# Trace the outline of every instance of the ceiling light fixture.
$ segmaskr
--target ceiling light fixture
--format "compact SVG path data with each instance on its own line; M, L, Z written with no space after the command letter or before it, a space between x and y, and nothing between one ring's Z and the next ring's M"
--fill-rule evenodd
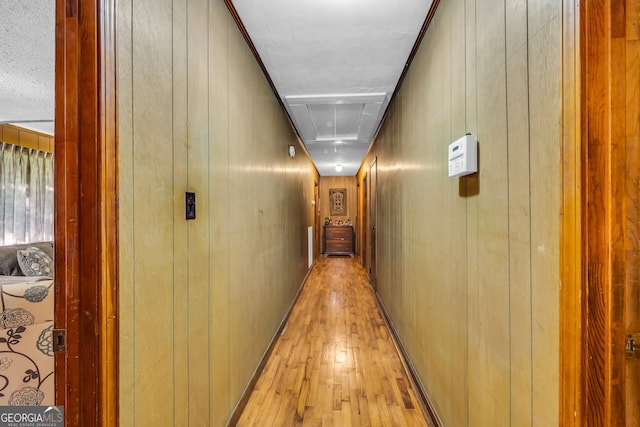
M319 136L312 140L314 142L325 142L329 141L329 142L333 141L337 138L336 137L326 136ZM340 141L344 142L349 141L357 141L359 136L355 135L343 135L345 134L341 135Z
M337 172L341 172L342 170L343 169L341 164L336 164L335 169Z

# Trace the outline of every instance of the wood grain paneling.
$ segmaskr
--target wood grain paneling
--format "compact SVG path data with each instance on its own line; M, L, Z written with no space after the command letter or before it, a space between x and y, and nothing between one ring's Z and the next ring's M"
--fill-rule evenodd
M510 413L510 346L509 291L510 280L509 261L510 257L508 235L510 225L508 215L508 169L506 89L505 38L505 17L504 2L494 1L485 2L481 1L476 3L477 34L476 61L478 137L482 164L478 175L481 182L477 208L477 229L478 271L476 297L471 299L470 304L475 305L477 319L469 320L469 346L475 348L475 356L468 359L469 375L475 378L475 389L470 387L469 410L468 417L473 420L482 420L480 424L508 425ZM494 24L489 26L479 24L493 19Z
M624 239L626 268L625 275L624 327L626 332L640 331L640 161L639 157L640 149L640 2L629 0L625 4L626 9L625 24L625 46L624 77L626 90L624 94L626 119L625 117L624 134L626 148L625 163L625 226ZM626 426L640 425L640 362L631 360L625 362L624 382Z
M588 88L583 98L583 135L586 145L583 152L583 161L588 160L588 165L584 170L584 204L586 208L583 212L585 224L584 247L586 257L584 298L585 302L585 351L588 357L583 359L584 367L584 396L585 422L589 425L608 425L608 393L606 381L611 368L607 345L607 328L609 313L606 312L610 299L610 268L608 246L610 229L607 216L608 196L606 192L610 185L610 177L607 172L610 153L608 149L608 116L602 112L608 112L609 88L606 83L608 78L608 68L604 59L583 63L583 71L585 75L583 86ZM606 11L605 1L589 2L587 11L582 15L583 41L583 57L601 58L606 55L607 41L604 34L609 34L610 24L605 15ZM587 16L600 22L599 27L586 25Z
M560 275L562 284L560 295L561 314L560 323L560 423L564 426L582 426L582 370L581 359L583 355L581 337L582 318L581 285L581 250L582 246L581 227L580 167L581 163L579 91L580 89L579 14L578 3L573 0L565 0L563 4L563 42L562 61L563 65L562 88L562 192L561 201L562 205Z
M173 282L183 284L173 294L172 306L174 321L172 326L173 370L173 425L188 425L192 409L191 400L190 338L190 295L191 297L189 260L190 254L189 239L180 237L189 235L189 222L178 220L184 217L185 205L184 196L180 197L186 190L193 191L189 185L189 151L184 149L189 143L190 86L189 57L189 33L188 29L189 15L187 0L175 0L172 4L172 41L173 45L172 94L172 150L173 158L172 162L173 208ZM196 193L197 214L203 194ZM200 396L199 400L194 399L196 404L206 397Z
M557 1L530 4L514 1L466 1L441 3L374 144L358 174L360 193L368 165L377 156L379 169L378 292L443 425L558 425L560 189L560 83L561 3ZM468 130L479 138L480 173L464 178L447 178L446 147Z
M100 370L99 391L101 413L99 419L103 426L114 426L118 424L119 416L119 289L119 207L118 203L119 181L118 172L117 109L116 64L116 5L114 1L105 1L100 7L101 25L98 26L100 43L98 51L99 59L100 92L98 106L100 121L100 145L97 153L100 173L99 184L102 209L98 215L100 219L100 239L101 243L99 272L101 283L98 308L99 312L101 356L98 365Z
M531 203L530 236L531 240L531 312L532 326L531 330L532 384L532 423L537 426L554 425L558 423L559 387L559 331L560 317L559 300L560 284L559 280L560 258L559 244L560 238L561 160L558 138L561 134L560 122L561 112L560 82L561 58L561 34L560 4L556 3L556 18L548 20L548 9L530 7L529 16L536 22L542 22L536 33L529 36L529 49L530 173L532 178L529 183ZM532 12L544 15L532 17Z
M118 48L117 63L118 103L118 148L119 178L121 182L132 183L134 174L133 147L133 99L130 95L132 91L133 77L131 37L132 29L132 0L118 0L116 13L117 19ZM134 309L135 291L133 286L119 286L119 293L119 378L119 425L132 426L135 401L132 397L135 386L134 330L135 324L135 313ZM133 211L134 190L132 185L124 185L119 188L119 254L119 283L134 283L135 265L133 240L125 236L133 236L134 230ZM126 92L130 96L123 96Z
M186 163L187 181L187 190L196 192L197 208L197 217L195 221L187 221L188 311L187 310L188 337L210 337L210 328L213 323L210 311L210 262L211 254L209 250L211 240L210 221L205 220L211 218L209 163L209 143L210 138L209 113L209 29L208 0L187 1L187 132L185 136L188 146ZM211 373L210 368L211 348L209 339L190 339L188 343L188 415L189 425L211 425L210 396L202 391L209 389ZM198 221L198 217L205 219Z
M467 290L466 283L467 271L452 264L448 264L449 275L448 280L456 287L449 295L448 304L458 322L451 323L447 332L450 336L450 358L452 369L447 375L446 389L451 391L450 407L448 411L451 416L451 425L462 425L466 424L466 412L457 409L467 407L467 363L468 351L466 347L468 338L467 319L468 304L466 298L456 299L461 296L466 296ZM466 88L461 84L455 84L466 80L465 55L452 54L450 55L451 91L451 129L449 139L454 140L468 131L466 120ZM451 240L448 253L445 259L455 259L458 255L458 247L466 247L467 233L466 227L467 215L467 204L465 199L459 197L460 193L460 183L455 180L444 179L444 183L447 199L451 201L452 207L452 220L449 225ZM465 5L463 0L451 2L450 22L451 28L465 28ZM451 31L451 52L464 52L466 44L465 34L457 31Z
M269 85L223 2L178 0L151 5L144 1L119 3L119 31L126 36L119 40L119 85L121 154L128 157L121 162L120 180L123 184L121 233L127 237L120 250L122 294L121 379L120 399L124 402L119 425L224 425L242 396L307 272L306 230L313 222L312 198L317 172L302 148L294 160L287 155L287 145L299 144ZM184 216L185 191L195 191L197 219L187 222Z
M640 331L640 241L640 162L638 154L640 150L640 3L630 0L625 2L624 13L624 23L625 31L617 34L616 50L611 57L618 59L616 74L619 83L613 82L614 87L624 87L624 91L617 91L616 107L616 120L618 130L615 134L614 148L620 147L619 141L624 141L625 154L620 156L624 165L625 175L622 179L624 185L621 215L623 219L624 278L618 277L623 284L621 291L624 298L616 308L625 313L619 316L614 344L618 349L623 345L627 334ZM620 388L617 394L623 401L617 400L614 409L626 415L624 421L626 426L640 425L640 364L638 360L621 360L621 350L616 361L625 367L619 372L617 378L626 385ZM621 5L614 1L615 8L623 9Z
M214 2L209 9L209 63L216 73L209 73L209 116L211 144L208 155L210 167L209 201L211 238L209 253L217 255L211 257L209 265L211 284L209 305L216 323L209 328L211 343L226 343L230 342L229 329L229 242L228 225L233 215L229 212L229 184L230 180L229 163L229 116L228 103L229 97L228 74L228 32L233 24L227 15L226 8L222 2ZM210 370L210 407L211 425L224 425L235 404L230 398L229 378L230 350L228 345L216 345L209 358Z
M640 114L639 102L637 98L640 76L638 62L638 6L633 2L603 0L590 2L582 10L580 23L581 35L581 65L583 72L581 79L581 139L583 150L581 166L584 171L582 196L585 204L582 217L584 250L581 260L584 278L583 291L585 295L583 323L582 392L583 423L592 424L629 426L638 424L639 381L637 360L627 357L624 350L627 334L636 332L640 312L638 308L637 285L638 258L637 211L639 195L637 180L637 155Z
M120 396L135 400L133 421L160 424L174 419L176 410L173 378L177 375L187 375L187 372L174 372L174 359L183 348L174 348L173 341L164 337L182 333L181 324L175 322L173 266L174 250L174 197L172 185L173 151L173 83L171 78L173 66L172 41L172 3L167 0L153 4L148 1L133 1L132 6L132 41L133 69L132 94L133 102L133 182L123 184L133 186L133 229L134 283L121 282L122 287L134 286L133 308L135 318L134 329L134 392L132 396L125 394ZM158 374L156 366L164 366L162 373ZM167 390L158 396L156 390Z
M355 177L341 176L328 176L324 177L321 177L319 183L319 202L321 225L323 224L325 218L331 217L333 219L345 220L350 219L355 223L357 212L357 192L356 194L357 180ZM347 215L342 216L330 215L329 190L335 188L347 188Z
M511 335L510 344L512 380L510 395L511 411L510 426L531 426L533 421L532 410L532 347L531 330L533 321L531 272L532 268L531 251L531 212L530 171L531 152L529 106L529 52L526 2L511 2L506 4L506 29L508 35L506 49L508 132L508 142L509 164L508 172L509 212L509 247L513 254L509 258L509 271L512 288L509 296Z

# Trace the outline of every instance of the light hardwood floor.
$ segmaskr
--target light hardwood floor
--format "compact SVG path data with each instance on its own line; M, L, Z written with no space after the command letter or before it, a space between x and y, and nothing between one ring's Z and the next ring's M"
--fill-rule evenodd
M279 338L237 425L242 426L430 426L417 401L416 395L398 354L362 267L351 257L320 257L312 270L282 334Z

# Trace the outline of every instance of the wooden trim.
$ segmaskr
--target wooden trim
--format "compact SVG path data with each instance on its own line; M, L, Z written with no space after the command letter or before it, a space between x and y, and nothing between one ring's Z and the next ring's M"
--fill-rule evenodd
M577 264L581 269L580 343L582 347L580 363L575 368L575 377L581 376L581 382L574 384L577 396L582 396L577 404L577 425L627 425L625 395L625 297L625 283L628 268L636 268L632 260L626 259L625 242L636 239L635 232L627 230L631 221L626 216L627 203L634 203L637 191L633 182L627 189L627 181L632 171L626 169L627 138L635 137L634 130L626 128L627 88L626 52L627 40L626 28L627 12L623 0L594 0L581 3L579 11L580 95L578 103L580 114L580 195L582 199L581 221L578 226L582 248ZM628 84L637 84L637 75L633 75ZM573 338L563 330L563 341ZM563 401L565 412L571 408ZM572 306L563 303L562 310Z
M77 269L78 259L71 256L76 251L71 248L78 243L70 237L78 235L77 213L70 199L77 199L79 182L67 173L72 167L77 171L78 157L74 145L78 140L77 118L78 102L76 98L78 81L77 70L77 51L78 25L77 18L67 14L67 5L65 0L56 0L55 105L55 137L57 149L55 161L55 215L54 219L55 259L55 327L67 330L67 352L54 354L55 364L56 404L65 406L66 426L78 425L80 417L80 385L79 378L80 366L78 359L78 335L79 331Z
M610 183L609 168L610 160L608 127L610 91L605 57L608 50L606 36L610 29L605 14L605 0L595 0L582 5L580 20L581 36L580 48L582 73L581 82L582 97L581 103L582 174L583 197L585 208L582 213L583 255L582 259L583 299L583 325L582 394L583 422L588 425L608 425L610 363L607 346L609 339L608 333L610 298L610 281L611 269L609 248L610 238L610 196L609 191Z
M102 426L119 426L119 289L119 265L118 186L119 169L118 165L116 59L116 0L102 0L100 11L101 52L100 83L101 90L99 102L100 114L101 154L99 160L101 164L99 176L100 182L101 204L101 273L102 284L100 306L102 363L100 369Z
M52 153L54 152L54 138L50 135L17 126L9 124L0 124L0 142L33 149L45 152Z
M67 353L56 354L56 402L65 406L66 426L117 425L117 187L117 164L114 55L115 39L114 0L56 0L56 92L55 223L55 246L56 290L55 325L67 330Z
M580 57L579 53L580 31L580 15L579 2L575 0L563 0L563 51L562 66L563 70L562 83L563 98L562 111L562 184L561 249L560 270L562 286L560 292L560 426L582 426L582 385L581 380L582 342L581 335L582 331L581 276L582 267L581 262L582 231L581 220L581 178L580 174L581 160L580 125L581 121L580 98Z
M594 0L582 5L581 18L581 46L582 90L581 106L582 170L583 197L585 208L582 213L583 253L583 348L584 357L582 361L583 421L588 425L607 425L608 399L608 382L610 367L607 345L609 341L607 328L610 302L610 280L611 270L609 248L610 234L608 189L610 185L608 169L610 161L608 130L608 104L610 96L607 71L602 56L607 50L606 35L609 31L604 8L606 0ZM588 24L598 21L600 25L592 26Z
M249 382L245 388L238 402L233 410L229 419L226 425L227 427L234 426L238 423L242 414L261 375L262 374L279 338L283 331L295 305L298 300L303 289L306 284L311 272L316 265L318 257L316 258L304 277L300 286L293 300L289 306L280 324L277 329L253 374Z

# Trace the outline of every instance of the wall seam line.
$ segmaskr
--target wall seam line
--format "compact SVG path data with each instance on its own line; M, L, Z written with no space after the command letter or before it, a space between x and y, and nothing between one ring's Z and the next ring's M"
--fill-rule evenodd
M207 315L208 319L207 326L207 336L208 346L207 344L208 360L210 361L212 357L211 320L212 307L211 302L211 290L212 286L211 265L211 243L212 239L211 232L211 218L212 214L211 203L211 181L210 177L211 169L211 111L210 102L211 98L209 95L211 90L210 86L211 60L210 49L211 35L210 31L211 11L211 3L207 0L207 29L206 33L207 41L207 70L206 74L207 90L207 166L207 189L206 193L208 209L207 227L208 235L208 253L209 251L208 262L209 266L208 271L207 302ZM212 419L212 408L211 401L212 394L211 381L212 377L211 362L207 363L208 377L207 385L208 395L208 420L211 425Z
M131 96L131 142L130 153L132 161L135 157L135 102L134 79L134 33L133 28L134 24L133 1L129 1L130 33L130 44L131 48L130 53L131 64L130 71L131 80L130 84ZM136 312L135 308L136 294L135 278L136 276L136 263L132 261L132 267L131 276L133 281L131 303L132 318L131 329L131 337L135 337L136 321ZM133 217L131 221L132 253L135 254L136 243L135 234L135 197L132 197L131 206ZM132 393L133 401L131 407L131 418L134 426L136 423L136 382L131 380ZM132 338L132 349L131 378L135 378L136 366L136 340ZM132 188L135 189L135 171L132 164L131 176Z
M507 193L507 251L509 259L508 266L508 310L509 320L508 324L509 336L509 382L508 386L509 394L509 423L513 424L513 378L512 369L514 364L512 347L513 343L512 301L511 282L512 277L511 258L511 242L512 238L511 231L511 208L510 191L511 187L510 182L510 154L509 147L510 143L509 120L509 63L507 43L508 32L507 29L507 0L503 0L504 22L504 45L503 49L504 55L504 65L505 77L504 81L505 95L505 112L506 134L506 169L507 177L506 181Z
M531 393L530 396L530 413L531 425L535 425L533 417L534 411L534 385L533 380L534 340L533 317L533 263L531 247L533 243L532 235L532 227L531 208L532 204L531 195L531 179L529 179L528 192L528 210L530 214L529 223L529 303L529 314L530 338L531 342L530 349L530 355L531 363L529 376ZM529 49L529 2L525 2L526 18L525 29L527 42L525 46L526 50L527 94L527 124L528 130L527 134L528 142L528 160L529 176L531 176L531 115L530 72Z
M186 122L186 189L189 190L189 179L190 139L190 79L190 74L189 70L190 60L190 27L189 23L190 19L190 13L189 0L185 0L185 4L186 8L185 12L186 40ZM187 329L188 336L190 336L191 327L190 304L191 300L190 290L191 292L190 267L190 227L187 221L185 230L186 248L186 303L187 311L186 315ZM191 391L191 341L188 337L186 349L186 373L187 383L186 416L188 425L190 425L191 415L191 401L190 397Z
M172 16L171 37L172 44L171 57L171 71L172 75L171 96L172 132L171 138L173 146L175 139L175 92L174 88L175 82L175 75L174 71L175 63L174 49L175 35L175 27L174 18L175 2L172 0L171 5ZM172 256L173 260L172 308L172 318L176 319L176 309L175 286L176 279L175 260L175 247L176 243L175 239L176 233L175 202L172 214L173 236L172 248L173 252ZM175 321L172 324L173 333L172 360L172 374L175 385L176 371L175 336L176 338ZM172 175L172 189L175 193L176 178L175 169L175 152L172 147L172 168L174 173ZM172 403L173 419L175 425L177 416L175 388L174 388Z
M227 174L227 195L226 199L227 204L226 219L228 220L230 216L231 206L231 172L230 133L231 116L230 105L231 93L230 76L229 43L229 35L230 19L228 16L225 21L226 25L225 37L226 39L226 49L225 54L227 71L226 75L227 85L227 130L226 134ZM227 243L227 254L226 259L227 267L226 276L227 288L227 346L228 350L227 355L227 406L229 412L232 408L231 391L231 305L231 287L229 286L230 280L231 263L230 258L230 248L231 238L230 233L226 233Z

